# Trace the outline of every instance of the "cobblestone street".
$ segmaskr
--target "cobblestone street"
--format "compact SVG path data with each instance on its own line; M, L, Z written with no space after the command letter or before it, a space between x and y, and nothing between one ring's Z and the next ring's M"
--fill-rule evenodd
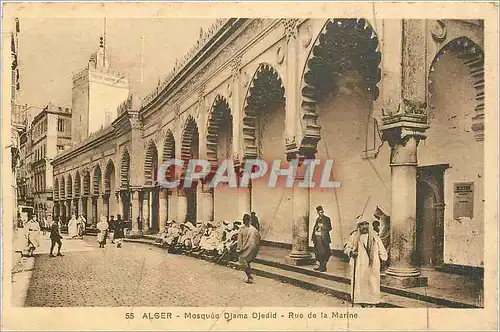
M126 243L119 249L109 242L105 249L99 249L94 237L89 237L84 240L63 240L63 249L64 257L50 258L46 250L40 250L35 259L34 269L28 289L25 306L64 307L69 306L128 306L132 307L153 306L281 306L324 306L341 307L346 305L343 301L336 298L257 276L253 284L244 284L242 272L186 256L166 254L164 250L142 244ZM45 239L44 247L48 246L48 239ZM69 252L64 249L71 248Z

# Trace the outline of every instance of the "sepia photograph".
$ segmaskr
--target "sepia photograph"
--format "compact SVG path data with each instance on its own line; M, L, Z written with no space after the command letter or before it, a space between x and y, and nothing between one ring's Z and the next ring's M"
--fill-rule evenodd
M157 11L134 15L132 9L145 10L147 4L127 4L120 15L116 6L85 4L67 3L60 15L55 11L59 4L2 3L3 92L2 125L9 130L2 134L2 233L4 306L14 310L43 310L49 315L76 308L87 322L92 308L115 309L106 326L113 327L112 318L124 323L164 321L162 329L199 329L192 323L202 321L213 329L275 329L283 320L290 329L355 329L350 323L387 313L398 319L397 308L417 309L423 319L417 328L432 329L428 310L445 309L448 315L484 312L488 292L494 299L487 310L497 306L497 148L487 158L486 144L497 147L497 122L498 94L485 99L487 89L496 90L498 69L498 40L498 23L490 18L499 11L492 3L463 19L460 9L439 14L420 2L420 16L407 18L408 11L390 11L365 2L366 9L321 12L280 11L278 6L270 7L275 15L259 15L259 3L250 11L208 6L204 17L202 4L191 4L201 15L190 15L182 4L155 3ZM497 320L493 317L479 327L497 329ZM11 321L13 331L27 322ZM138 329L152 329L147 323ZM47 323L53 331L60 327Z

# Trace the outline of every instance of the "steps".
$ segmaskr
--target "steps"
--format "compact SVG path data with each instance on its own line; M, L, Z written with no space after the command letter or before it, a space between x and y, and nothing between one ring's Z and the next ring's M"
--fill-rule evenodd
M382 294L389 294L400 297L412 299L419 302L427 303L426 307L470 308L478 308L478 307L468 304L421 294L402 289L381 285L381 290ZM281 269L311 276L321 279L329 280L329 282L337 282L350 285L350 278L339 275L337 275L315 271L311 267L301 266L294 266L275 261L256 258L255 262L264 265L270 266ZM394 298L395 301L398 298Z
M274 279L306 289L316 291L342 299L349 303L350 299L350 284L310 275L276 267L260 263L253 263L252 266L253 273L260 276ZM380 307L387 308L436 308L440 307L439 305L389 293L382 292L381 297L381 302ZM237 268L238 264L234 262L227 262L229 267Z

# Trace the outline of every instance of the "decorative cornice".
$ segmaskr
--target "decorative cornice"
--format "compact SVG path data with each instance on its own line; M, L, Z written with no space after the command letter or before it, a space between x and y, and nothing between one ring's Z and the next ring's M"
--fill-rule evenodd
M149 94L143 98L142 102L142 106L146 106L151 102L173 81L177 78L176 76L198 55L217 34L231 19L217 19L211 27L205 32L202 29L200 32L200 37L194 46L182 57L180 61L176 61L173 70L169 73L165 79L161 81L158 89Z
M233 78L233 79L238 77L240 73L242 59L242 55L238 55L231 61L230 65L231 71L231 75Z
M217 74L226 69L232 59L240 55L265 33L270 29L274 28L281 20L275 19L235 19L224 31L220 33L217 40L219 44L214 50L206 49L203 53L203 57L192 62L191 68L179 73L178 77L165 89L159 92L159 95L152 101L141 109L141 113L147 114L160 108L171 109L172 105L179 104L200 84L204 84Z

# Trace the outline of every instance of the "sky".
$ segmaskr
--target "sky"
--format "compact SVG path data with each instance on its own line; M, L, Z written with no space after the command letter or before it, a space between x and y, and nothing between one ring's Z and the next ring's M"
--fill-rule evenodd
M87 66L90 55L99 48L99 37L103 34L104 18L78 18L74 19L60 18L43 19L20 19L19 50L20 83L21 87L18 103L42 107L50 102L56 106L71 107L72 74L83 69ZM164 79L173 67L176 57L180 59L197 41L201 27L206 31L215 20L210 19L134 18L106 19L106 42L107 50L111 56L111 69L129 75L131 91L142 97L154 89L159 78ZM141 85L141 36L144 37L143 59L144 69L143 83Z

